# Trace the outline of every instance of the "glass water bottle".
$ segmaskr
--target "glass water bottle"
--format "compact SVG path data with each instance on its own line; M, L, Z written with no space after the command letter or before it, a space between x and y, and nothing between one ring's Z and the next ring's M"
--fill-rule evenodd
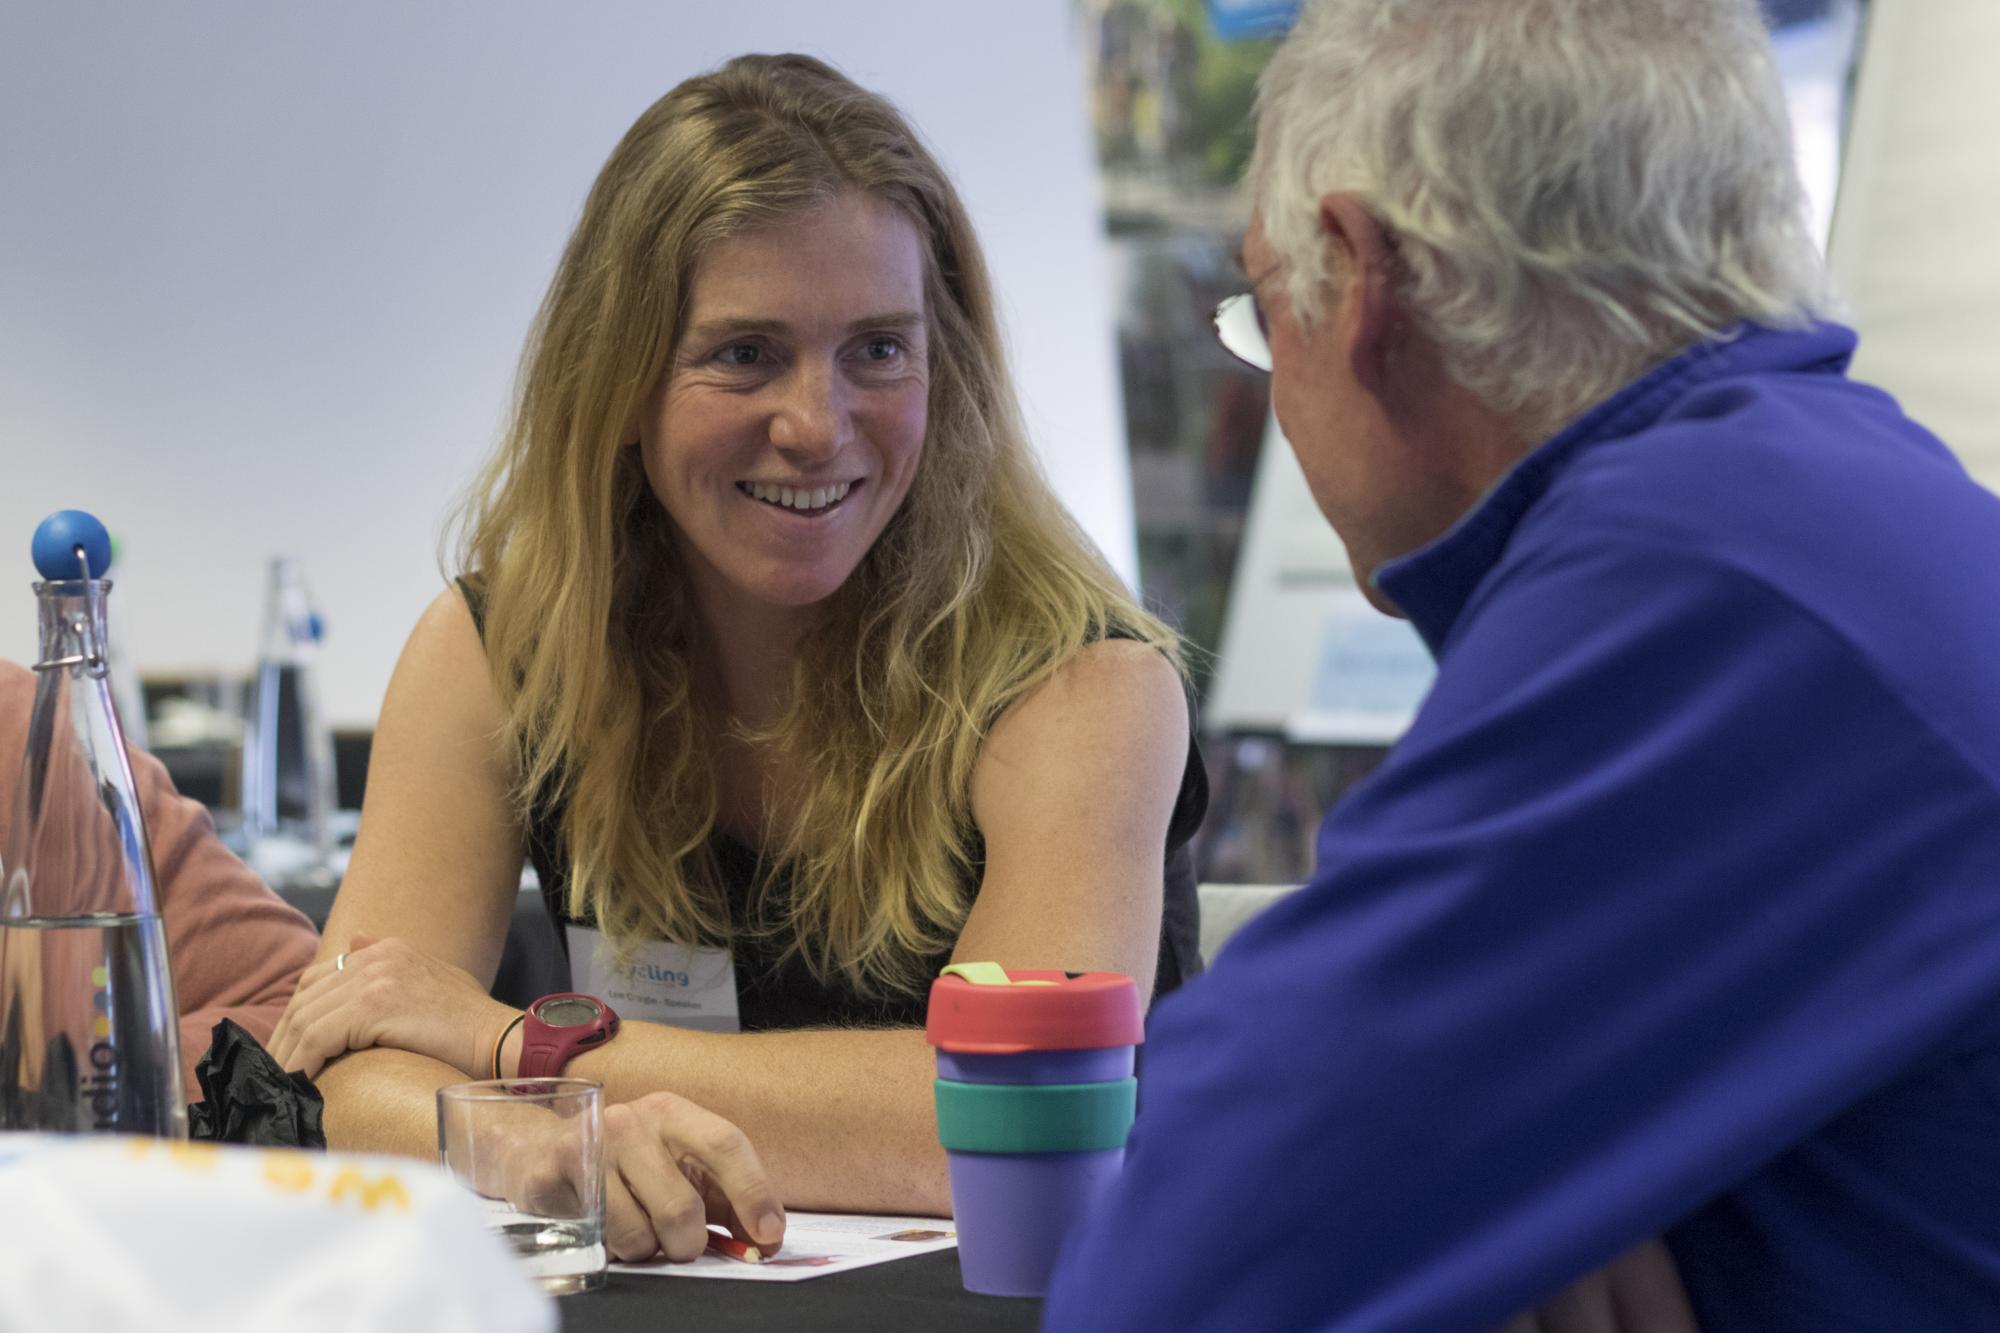
M93 518L65 510L38 528L34 553L46 581L35 584L40 628L37 687L14 805L0 856L0 1130L130 1133L179 1138L186 1135L176 1002L156 893L149 841L111 689L105 607L110 544Z
M271 878L289 881L306 879L325 868L334 851L330 819L335 799L332 736L321 719L314 676L322 630L297 560L282 557L271 562L257 674L252 688L242 767L244 831L251 848L250 860ZM303 856L287 856L280 849L258 846L274 839L296 844Z

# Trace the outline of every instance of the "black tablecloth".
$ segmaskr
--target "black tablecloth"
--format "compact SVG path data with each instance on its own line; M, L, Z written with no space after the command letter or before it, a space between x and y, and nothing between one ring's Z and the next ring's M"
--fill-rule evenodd
M783 1330L788 1333L933 1333L938 1330L1032 1331L1038 1327L1041 1302L1033 1299L978 1296L962 1289L957 1251L952 1249L793 1283L681 1278L612 1273L605 1290L559 1299L562 1333L659 1333L663 1330L705 1333L709 1330Z

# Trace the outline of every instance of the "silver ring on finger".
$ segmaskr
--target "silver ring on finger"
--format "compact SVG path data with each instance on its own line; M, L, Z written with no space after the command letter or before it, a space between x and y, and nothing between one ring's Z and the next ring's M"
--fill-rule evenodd
M338 953L334 961L335 971L340 972L344 971L346 961L349 955L347 950Z

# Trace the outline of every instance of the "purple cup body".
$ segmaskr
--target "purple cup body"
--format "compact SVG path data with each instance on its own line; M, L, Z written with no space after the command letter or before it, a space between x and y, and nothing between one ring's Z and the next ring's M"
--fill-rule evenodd
M1072 1226L1112 1187L1123 1167L1123 1148L1090 1152L1022 1154L947 1152L963 1285L976 1294L1042 1297Z
M1066 1084L1114 1081L1134 1074L1134 1047L1126 1045L1113 1047L1065 1050L1036 1050L1006 1055L954 1053L941 1049L936 1051L938 1077L958 1082L994 1084Z
M947 1152L963 1286L975 1293L1012 1296L1042 1296L1072 1226L1109 1190L1122 1169L1124 1149L1080 1152L1006 1153ZM1003 1055L936 1052L938 1077L955 1082L1030 1085L1108 1082L1132 1077L1135 1065L1133 1045L1115 1047L1032 1051Z

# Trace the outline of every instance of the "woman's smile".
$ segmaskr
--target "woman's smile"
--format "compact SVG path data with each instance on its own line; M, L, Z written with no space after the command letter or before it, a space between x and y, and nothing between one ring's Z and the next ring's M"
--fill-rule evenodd
M779 509L794 517L815 518L829 515L837 509L852 490L865 484L858 480L813 485L805 483L790 484L740 481L736 483L738 490L766 507Z

